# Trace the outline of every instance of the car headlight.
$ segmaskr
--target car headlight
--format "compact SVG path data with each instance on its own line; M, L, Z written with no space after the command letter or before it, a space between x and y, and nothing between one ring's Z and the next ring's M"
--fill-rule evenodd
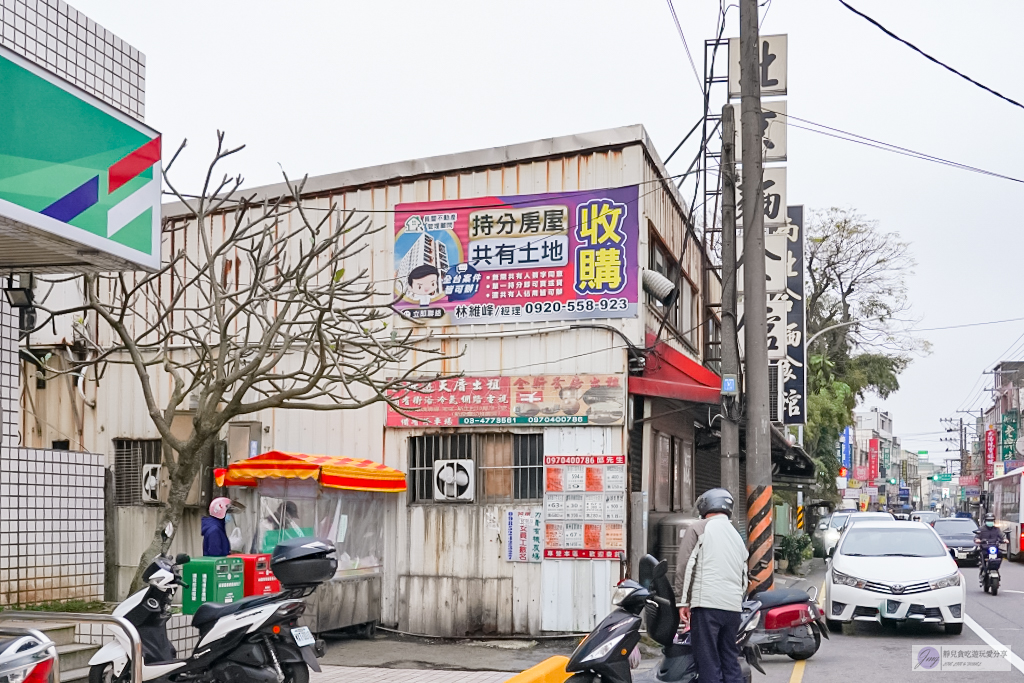
M867 582L865 580L850 576L833 569L832 572L832 579L835 584L843 585L858 588L864 588Z
M622 634L613 638L600 646L580 661L585 662L600 659L609 654L618 644L626 634Z
M945 577L929 582L930 587L934 590L948 587L959 586L961 582L961 577L959 571L949 576Z
M620 605L624 600L637 589L634 587L628 587L620 586L615 589L612 596L612 604L616 606Z

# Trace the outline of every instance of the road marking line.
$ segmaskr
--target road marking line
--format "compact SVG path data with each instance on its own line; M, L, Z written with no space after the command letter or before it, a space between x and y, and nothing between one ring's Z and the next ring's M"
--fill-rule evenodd
M793 671L789 680L789 683L801 683L806 664L806 660L797 660L794 665Z
M1005 592L1010 592L1020 594L1024 594L1024 591L1015 590L1009 589L1001 589Z
M1005 650L1009 653L1006 658L1018 671L1024 673L1024 661L1018 656L1007 646L1003 645L968 615L964 613L964 623L988 645L994 649Z

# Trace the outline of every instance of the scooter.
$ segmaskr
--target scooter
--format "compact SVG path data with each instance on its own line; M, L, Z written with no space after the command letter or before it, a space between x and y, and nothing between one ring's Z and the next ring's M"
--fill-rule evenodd
M0 681L11 683L58 683L59 667L56 645L40 631L29 628L12 628L4 627L0 636Z
M756 603L754 623L756 627L750 637L751 645L757 646L763 654L784 654L795 660L807 659L814 655L820 646L822 637L830 638L824 615L815 602L816 590L814 595L795 589L779 589L754 593L750 604Z
M647 554L640 561L640 582L627 579L621 582L614 593L612 602L617 607L578 646L565 666L565 671L573 674L566 683L691 683L697 680L696 662L692 653L689 630L679 631L679 616L671 585L666 576L667 564ZM641 616L645 612L648 635L663 646L663 658L656 667L633 678L630 663L630 656L640 639ZM742 614L737 643L742 653L739 663L746 683L751 681L751 666L764 673L758 662L758 650L747 643L754 626L754 611L746 608Z
M305 608L304 598L335 573L337 566L334 545L321 539L297 538L283 541L272 552L271 567L283 587L280 593L245 598L229 604L206 603L198 608L191 625L199 630L200 639L190 657L180 660L167 635L166 624L171 615L171 602L178 586L186 587L181 577L181 566L191 559L183 554L173 559L161 554L145 570L142 577L147 587L130 596L112 613L125 618L136 627L143 644L143 680L208 683L308 683L310 669L321 672L317 659L325 653L325 643L313 637L308 627L297 626ZM132 649L126 635L119 630L114 630L115 639L99 650L90 661L89 683L128 683L131 677L130 656ZM169 524L164 536L169 537L172 532Z
M1000 582L1000 567L1002 562L1000 548L998 544L982 543L980 549L980 565L979 582L984 591L990 593L994 596L998 594Z

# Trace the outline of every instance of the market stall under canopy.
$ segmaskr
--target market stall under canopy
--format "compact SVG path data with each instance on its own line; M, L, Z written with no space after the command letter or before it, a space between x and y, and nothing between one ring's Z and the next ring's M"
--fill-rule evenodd
M313 479L325 487L350 490L392 493L407 491L405 473L372 460L343 457L271 451L251 458L230 464L228 468L216 469L215 474L217 486L258 486L259 480L270 478L297 479Z

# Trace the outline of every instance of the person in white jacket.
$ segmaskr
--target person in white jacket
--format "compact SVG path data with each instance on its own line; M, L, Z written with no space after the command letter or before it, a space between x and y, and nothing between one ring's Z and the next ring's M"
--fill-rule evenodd
M682 538L676 564L675 590L679 598L680 619L690 625L693 650L701 683L741 683L743 677L739 662L739 649L736 643L744 597L747 589L747 551L743 540L730 521L734 505L733 497L726 489L710 489L699 497L696 504L701 520L689 527Z

